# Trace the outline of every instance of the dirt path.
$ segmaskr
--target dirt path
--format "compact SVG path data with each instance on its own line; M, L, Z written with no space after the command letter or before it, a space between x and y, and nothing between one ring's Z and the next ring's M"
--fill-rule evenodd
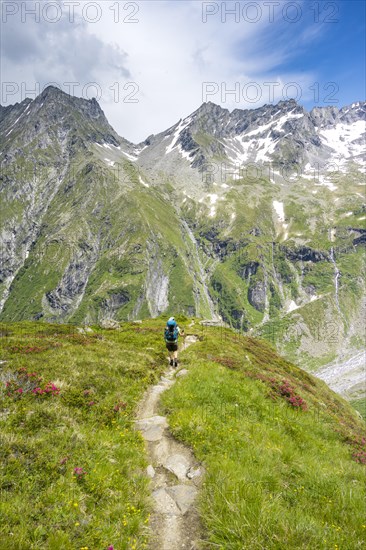
M167 419L157 414L161 394L175 383L175 374L177 369L170 367L162 377L157 385L151 387L146 393L140 404L137 415L136 426L141 433L145 441L150 464L147 469L147 473L151 479L152 493L154 501L154 511L150 519L151 538L149 550L191 550L198 549L198 543L200 536L200 523L198 514L194 504L202 478L203 470L190 449L173 438L169 431ZM187 336L180 352L198 340L195 336ZM188 371L184 369L177 372L177 376L184 376Z

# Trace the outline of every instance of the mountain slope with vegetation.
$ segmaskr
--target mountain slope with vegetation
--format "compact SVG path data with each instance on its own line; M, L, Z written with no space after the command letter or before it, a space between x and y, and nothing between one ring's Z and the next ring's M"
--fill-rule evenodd
M366 528L363 511L365 494L364 473L366 458L365 424L351 407L319 380L280 357L265 341L236 334L232 330L203 326L197 321L185 330L200 340L181 355L182 365L190 371L164 394L162 409L168 416L173 435L191 446L206 470L205 481L198 505L204 528L202 547L231 549L256 548L362 548ZM148 545L150 500L143 441L133 427L136 408L147 386L156 382L165 369L166 359L162 334L163 318L137 323L123 323L119 330L92 329L30 322L1 324L1 427L1 538L4 548L46 550L85 548L141 549ZM177 319L183 327L188 321L182 317Z
M208 102L167 130L135 145L115 133L96 100L77 99L51 86L34 99L0 110L1 150L0 199L2 204L0 243L3 255L0 270L0 319L6 322L41 319L48 322L99 323L107 318L123 321L176 313L223 321L237 330L271 340L282 354L308 369L355 357L364 344L365 287L363 278L366 211L364 165L365 103L358 102L341 109L332 107L316 108L309 112L292 100L251 110L236 109L232 112ZM359 398L365 395L350 382L349 395Z

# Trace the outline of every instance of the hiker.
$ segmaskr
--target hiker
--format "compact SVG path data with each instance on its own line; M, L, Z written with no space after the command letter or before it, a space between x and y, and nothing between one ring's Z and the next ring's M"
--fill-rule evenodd
M170 363L170 366L178 367L178 338L180 334L184 337L184 330L181 330L174 318L175 317L170 317L167 323L164 334L167 350L168 348Z

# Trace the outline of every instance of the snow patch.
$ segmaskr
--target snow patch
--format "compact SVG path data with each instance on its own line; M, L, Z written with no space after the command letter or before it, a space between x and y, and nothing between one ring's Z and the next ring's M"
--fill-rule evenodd
M291 300L287 308L287 313L288 313L295 310L299 308L301 306L299 306L292 300Z
M148 188L150 187L148 183L147 185L146 181L145 183L141 176L140 174L139 176L139 180L142 185Z
M277 140L273 140L269 137L270 131L266 136L254 139L247 139L248 134L244 134L227 139L225 143L225 148L227 156L233 163L241 165L248 160L257 161L270 161L269 155L273 153Z
M191 117L186 118L188 119L182 120L180 121L176 130L173 137L171 144L166 148L166 152L165 153L166 155L170 153L176 146L181 132L188 126L191 121Z
M273 206L276 212L279 219L279 221L284 222L285 218L284 211L283 203L278 201L273 201Z
M218 195L216 194L208 194L207 196L209 197L211 206L209 214L210 217L214 217L216 213L216 210L215 205L218 200Z
M208 194L209 199L210 197L210 202L211 204L215 204L216 203L218 199L218 195L216 194Z
M254 136L260 133L262 133L269 129L273 129L275 128L278 130L282 129L282 127L288 120L292 119L296 119L304 117L304 114L297 113L293 115L291 111L290 113L284 115L277 120L269 122L269 123L262 125L255 129L245 134L247 136ZM279 110L276 114L280 112Z
M366 131L365 121L359 120L349 124L339 123L333 128L323 130L319 133L324 145L329 147L335 151L334 158L341 160L349 158L362 153L365 149L365 144L358 144L352 143L364 135Z
M319 179L317 180L320 182L314 185L320 186L324 186L328 188L329 190L333 191L337 190L337 186L336 186L331 182L327 176L319 175Z
M11 129L7 132L6 136L8 136L13 130L16 123L17 123L24 113L24 111L15 121L11 126Z
M273 121L272 121L267 124L260 126L257 128L251 131L246 133L245 136L254 136L258 134L262 133L272 127L277 123Z
M125 155L128 159L132 161L136 161L137 159L137 157L128 153L124 151L122 151L123 155Z
M148 145L143 146L141 149L136 149L135 152L136 156L139 156L142 152L143 151L147 148L148 148Z
M192 159L190 157L190 152L184 151L181 145L180 146L179 144L178 149L182 157L191 163L192 161Z

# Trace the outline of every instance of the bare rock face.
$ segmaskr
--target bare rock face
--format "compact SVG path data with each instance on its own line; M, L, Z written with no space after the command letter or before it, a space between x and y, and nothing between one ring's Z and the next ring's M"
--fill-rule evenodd
M168 298L169 286L169 278L165 273L161 259L154 254L150 261L146 282L146 296L148 303L151 316L156 317L166 310L169 304ZM152 247L152 250L156 251L156 247Z
M76 309L83 295L91 271L97 259L97 250L92 248L92 246L88 246L81 251L68 266L57 288L46 294L46 300L51 311L57 315L60 311L67 312L70 310Z
M252 261L254 262L249 262L243 266L241 270L240 271L240 276L245 280L251 281L250 280L251 276L255 275L258 269L260 263Z
M249 287L248 292L248 300L251 305L260 312L264 312L266 303L266 287L264 281L257 281L254 285Z
M118 292L111 292L108 297L102 300L101 307L101 314L106 317L113 317L118 311L122 307L129 302L129 297L126 291L122 290Z

